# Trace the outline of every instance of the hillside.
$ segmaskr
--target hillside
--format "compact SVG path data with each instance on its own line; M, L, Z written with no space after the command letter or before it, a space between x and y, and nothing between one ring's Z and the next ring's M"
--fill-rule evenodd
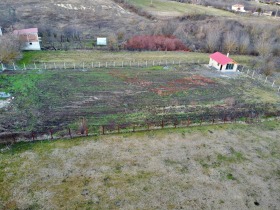
M0 209L233 209L278 209L280 187L279 152L280 148L279 139L280 123L272 121L255 125L224 125L182 129L172 129L154 132L127 134L69 140L49 141L33 143L22 143L0 149Z
M110 0L66 0L58 1L54 0L50 1L30 0L24 0L19 2L15 1L3 0L0 3L0 13L2 17L0 21L0 25L5 26L12 22L15 28L28 27L32 27L36 26L40 28L51 27L58 29L66 27L74 27L84 32L82 33L90 33L90 30L98 29L100 36L103 33L108 33L108 30L111 31L117 30L125 26L128 31L131 24L132 27L139 22L143 21L143 19L137 15L126 10L117 4Z

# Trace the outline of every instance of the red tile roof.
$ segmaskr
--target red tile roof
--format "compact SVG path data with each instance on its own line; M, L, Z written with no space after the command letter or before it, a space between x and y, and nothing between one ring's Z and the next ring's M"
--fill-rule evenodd
M212 54L211 53L210 58L211 58L216 61L220 64L223 65L234 62L232 59L223 54L219 52L216 52Z
M38 33L38 28L29 28L29 29L15 30L14 33L15 34L19 35L24 34Z

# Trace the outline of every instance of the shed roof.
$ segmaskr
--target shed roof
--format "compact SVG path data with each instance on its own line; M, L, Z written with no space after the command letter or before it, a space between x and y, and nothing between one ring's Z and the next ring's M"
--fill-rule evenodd
M210 58L211 58L219 63L223 65L234 62L232 59L223 54L219 52L216 52L212 54L211 53Z
M15 34L19 35L24 34L38 33L38 28L31 28L27 29L15 30L14 33Z

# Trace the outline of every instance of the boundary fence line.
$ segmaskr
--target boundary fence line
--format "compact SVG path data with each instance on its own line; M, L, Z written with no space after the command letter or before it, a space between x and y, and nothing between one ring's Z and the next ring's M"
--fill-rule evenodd
M27 133L22 134L18 133L4 133L0 134L1 139L0 144L12 144L18 142L33 142L37 141L50 140L67 139L98 136L114 134L119 134L139 132L153 131L165 129L170 129L206 126L214 125L229 124L253 124L260 123L265 121L280 120L280 113L275 114L269 113L269 117L262 116L257 113L252 114L248 115L231 116L227 115L219 118L214 116L206 118L190 118L182 120L174 119L176 120L163 120L155 122L147 122L140 124L138 123L120 124L93 125L91 128L96 131L91 132L86 126L83 130L76 129L72 129L68 127L56 130L55 128L49 129L45 132L36 132L32 131Z
M4 71L5 70L23 71L28 70L59 70L57 69L65 70L69 69L70 70L80 69L85 70L91 69L108 68L108 69L113 68L126 68L130 67L137 68L145 68L159 66L165 66L178 65L178 66L190 64L206 64L204 60L193 60L188 62L174 59L170 60L166 59L164 60L153 60L137 61L133 60L127 61L93 62L82 62L78 63L72 62L74 63L68 62L45 62L35 63L27 65L23 63L21 66L14 64L8 66L4 66L1 62L0 70ZM246 74L253 79L262 80L266 84L272 87L272 88L276 88L279 93L280 91L280 84L276 84L275 78L261 74L258 70L253 70L241 65L240 73Z

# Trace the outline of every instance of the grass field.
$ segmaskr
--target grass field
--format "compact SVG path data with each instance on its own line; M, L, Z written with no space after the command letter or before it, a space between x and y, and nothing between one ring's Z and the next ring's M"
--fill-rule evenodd
M236 16L232 13L214 8L206 7L199 5L189 4L163 0L153 0L153 4L151 6L151 1L149 0L129 0L128 2L132 3L137 6L143 8L147 11L157 16L167 18L165 17L170 17L186 15L193 15L198 14L214 16L220 16L232 17Z
M280 180L280 158L279 153L280 147L279 138L280 126L279 122L271 121L255 125L225 125L180 129L174 129L152 132L105 136L100 137L30 143L19 143L9 147L0 147L0 209L277 209L279 205Z
M40 131L45 132L52 128L70 127L77 130L82 117L86 118L91 131L96 129L95 125L142 123L149 121L156 121L178 119L186 119L190 117L200 116L204 113L208 114L234 110L246 109L263 110L266 104L273 104L277 109L280 99L277 91L260 81L241 74L229 75L221 75L203 65L193 65L170 66L166 67L158 66L143 68L120 68L70 69L42 70L26 71L19 71L15 74L1 76L1 82L7 86L3 90L11 93L15 98L12 102L9 111L1 110L1 126L3 130L14 131ZM49 59L57 59L52 54ZM161 57L166 54L160 53Z
M142 51L144 52L130 51L113 52L103 51L90 51L83 50L79 51L51 51L29 52L24 52L23 57L19 62L19 64L25 63L26 64L32 64L35 62L47 62L51 63L56 62L67 62L71 63L92 62L110 62L114 61L118 62L125 61L161 61L166 61L164 60L173 61L171 60L186 62L195 62L200 60L200 62L205 64L209 62L209 54L205 53L183 52L173 52L151 51ZM252 56L238 55L232 55L231 57L241 64L250 65L250 62L256 58Z

